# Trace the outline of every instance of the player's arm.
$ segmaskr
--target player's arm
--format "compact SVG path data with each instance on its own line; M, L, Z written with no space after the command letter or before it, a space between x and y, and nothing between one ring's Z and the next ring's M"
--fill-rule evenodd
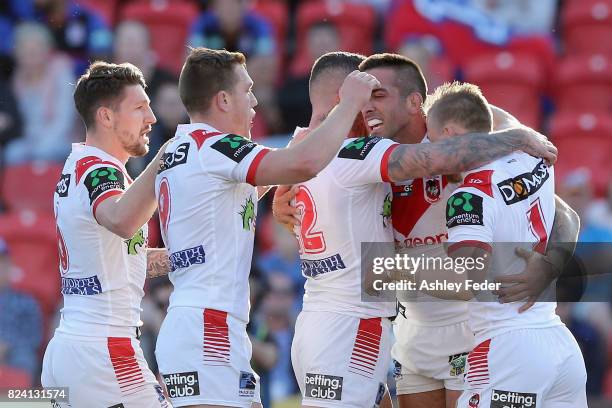
M489 162L518 150L521 150L533 156L540 157L553 164L556 160L558 150L546 137L526 127L516 127L501 131L489 133L474 133L458 137L449 138L441 142L435 143L425 143L410 145L404 144L397 147L391 155L388 162L388 173L391 181L398 181L443 174L455 174L479 167Z
M155 193L155 178L158 170L159 160L166 146L166 143L160 150L154 160L151 161L147 167L125 191L115 195L111 196L100 203L96 208L94 215L98 223L115 234L120 236L125 239L132 238L137 231L150 219L157 207L157 203Z
M557 279L573 255L575 250L580 228L580 219L577 213L559 197L555 195L555 217L545 254L541 254L535 251L528 251L522 248L517 248L516 252L519 257L523 258L526 262L525 270L521 274L500 277L495 281L508 285L498 291L499 300L504 303L525 300L527 301L518 311L522 312L529 309L549 285Z
M364 72L355 71L347 76L339 92L340 96L340 102L330 113L326 119L301 142L282 149L272 151L263 157L256 171L254 184L259 185L293 184L309 180L319 172L333 159L350 130L357 115L370 98L371 92L379 83L374 77Z
M171 266L171 262L169 258L167 249L163 248L148 248L147 251L147 275L146 273L147 278L152 278L160 276L166 275L172 271Z
M496 106L489 104L492 113L493 123L493 130L496 131L503 130L514 127L521 126L520 122L510 113Z

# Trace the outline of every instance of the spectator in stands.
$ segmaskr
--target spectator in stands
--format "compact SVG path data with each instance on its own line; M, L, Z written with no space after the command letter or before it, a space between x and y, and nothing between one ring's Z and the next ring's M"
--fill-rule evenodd
M5 155L7 163L12 164L35 160L63 161L68 153L73 136L75 119L72 96L74 79L70 60L63 55L55 52L52 38L48 29L39 23L22 23L15 31L15 51L16 67L12 80L12 86L24 124L22 135L8 144Z
M553 27L557 9L557 4L558 0L514 0L510 1L498 0L471 0L472 4L478 9L480 9L492 18L500 21L508 25L510 29L514 34L525 35L549 35Z
M10 282L14 267L11 261L6 243L0 239L0 360L0 366L5 365L27 371L33 380L38 370L38 353L42 338L42 321L40 309L34 298L27 294L17 292L12 289Z
M30 1L16 0L7 0L0 3L0 78L6 80L10 75L12 68L12 55L14 43L14 30L15 26L19 21L33 18L33 6Z
M179 124L188 122L187 114L180 99L177 82L173 80L157 83L157 90L152 98L152 108L157 118L157 122L153 127L149 137L149 153L145 156L141 158L132 158L128 163L128 170L132 176L137 176L155 156L163 144L175 135L176 129Z
M607 197L594 201L587 210L585 216L585 221L591 225L606 230L612 239L612 178L608 185Z
M10 83L0 80L0 95L3 95L0 99L0 149L3 150L5 145L11 140L21 135L23 122L18 108L16 99L12 89ZM0 168L2 167L0 163Z
M34 0L35 10L35 17L37 21L46 24L50 28L58 49L67 53L73 58L75 65L75 72L77 76L83 72L91 61L98 59L107 59L111 56L112 42L112 33L109 26L99 14L78 2L70 0Z
M429 89L434 89L448 81L452 81L454 74L452 65L448 59L444 57L442 47L440 42L435 36L426 34L408 37L397 51L398 54L408 57L417 63L421 69L427 82Z
M139 22L126 20L122 22L116 27L115 34L113 52L113 58L115 63L121 63L128 62L140 68L145 78L147 86L146 92L153 102L161 85L169 82L178 80L175 75L157 66L157 56L151 46L149 29L143 24Z
M196 47L200 46L217 49L226 49L230 51L239 51L243 53L249 58L256 56L272 56L276 50L271 25L262 17L249 11L249 2L245 0L213 0L209 11L204 12L194 23L191 30L189 45Z
M341 42L339 33L337 27L332 23L323 21L312 25L309 29L307 35L306 44L308 57L308 61L299 61L301 65L292 67L292 71L285 83L279 91L278 97L283 123L283 130L286 132L292 132L296 126L306 127L309 122L311 114L308 85L309 82L310 70L316 60L325 53L339 50Z

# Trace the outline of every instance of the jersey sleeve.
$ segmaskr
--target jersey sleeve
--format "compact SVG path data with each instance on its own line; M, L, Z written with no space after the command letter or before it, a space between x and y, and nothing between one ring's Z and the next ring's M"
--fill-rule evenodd
M348 187L383 182L390 182L388 174L388 161L392 151L400 145L390 140L377 137L364 137L360 138L348 139L338 153L337 159L333 162L337 169L334 173L339 183L343 186Z
M207 149L200 149L200 156L204 169L210 174L216 175L229 181L240 183L245 182L255 186L255 177L257 169L262 159L271 150L241 136L230 134L212 139Z
M127 178L122 169L114 163L98 159L87 161L78 161L76 170L77 185L85 196L85 201L90 208L95 219L98 205L105 200L113 196L123 193L128 183Z
M465 177L464 182L448 200L446 208L446 223L448 231L448 240L450 244L448 250L449 255L453 251L464 246L479 247L489 252L492 250L491 245L496 222L499 217L498 212L498 203L494 196L491 182L492 170L486 170L469 174Z

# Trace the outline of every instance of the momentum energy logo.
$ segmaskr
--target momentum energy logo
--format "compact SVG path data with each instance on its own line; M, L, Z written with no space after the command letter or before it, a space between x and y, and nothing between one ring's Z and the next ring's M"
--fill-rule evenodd
M331 400L341 400L342 393L343 379L342 377L320 374L306 373L305 380L305 394L306 398L311 398Z
M548 179L550 174L548 166L541 160L536 167L531 172L521 174L513 178L507 179L497 184L500 191L506 204L510 205L524 200L531 195L537 192Z
M252 151L257 145L257 144L237 135L229 134L219 140L211 145L212 148L218 151L227 157L238 163Z
M446 217L448 229L449 228L462 225L483 225L483 198L480 196L466 192L457 192L448 200Z
M338 154L338 158L355 159L360 160L364 160L369 153L373 148L382 138L376 137L361 137L363 138L358 138L352 141L343 148L342 148Z
M533 393L524 393L499 390L493 390L491 400L490 408L536 408L536 400L537 394Z
M186 397L200 395L198 373L196 372L185 372L183 373L175 373L166 375L162 375L164 383L168 391L169 398Z

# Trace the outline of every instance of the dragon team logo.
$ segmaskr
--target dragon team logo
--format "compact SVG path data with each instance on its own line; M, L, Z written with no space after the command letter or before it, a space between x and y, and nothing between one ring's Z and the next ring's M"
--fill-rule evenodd
M251 196L249 196L246 200L244 205L242 205L242 209L239 213L242 219L242 225L244 230L248 231L252 230L253 232L255 229L256 216L255 211L255 206Z
M171 199L168 180L164 177L160 183L158 199L158 209L160 220L161 232L163 240L167 245L167 236L171 207Z
M388 193L385 198L383 204L383 208L381 213L383 220L383 226L385 227L389 226L391 218L391 205L392 207L391 193Z
M146 240L144 236L144 232L141 227L131 239L125 240L126 245L127 243L128 255L138 255L138 248L142 247L146 245Z
M423 178L423 182L424 198L428 203L434 203L440 200L442 188L442 180L441 176L436 176L432 178Z
M60 267L61 275L65 275L67 273L69 265L69 258L66 245L63 236L60 231L59 227L56 227L59 254L60 262Z

